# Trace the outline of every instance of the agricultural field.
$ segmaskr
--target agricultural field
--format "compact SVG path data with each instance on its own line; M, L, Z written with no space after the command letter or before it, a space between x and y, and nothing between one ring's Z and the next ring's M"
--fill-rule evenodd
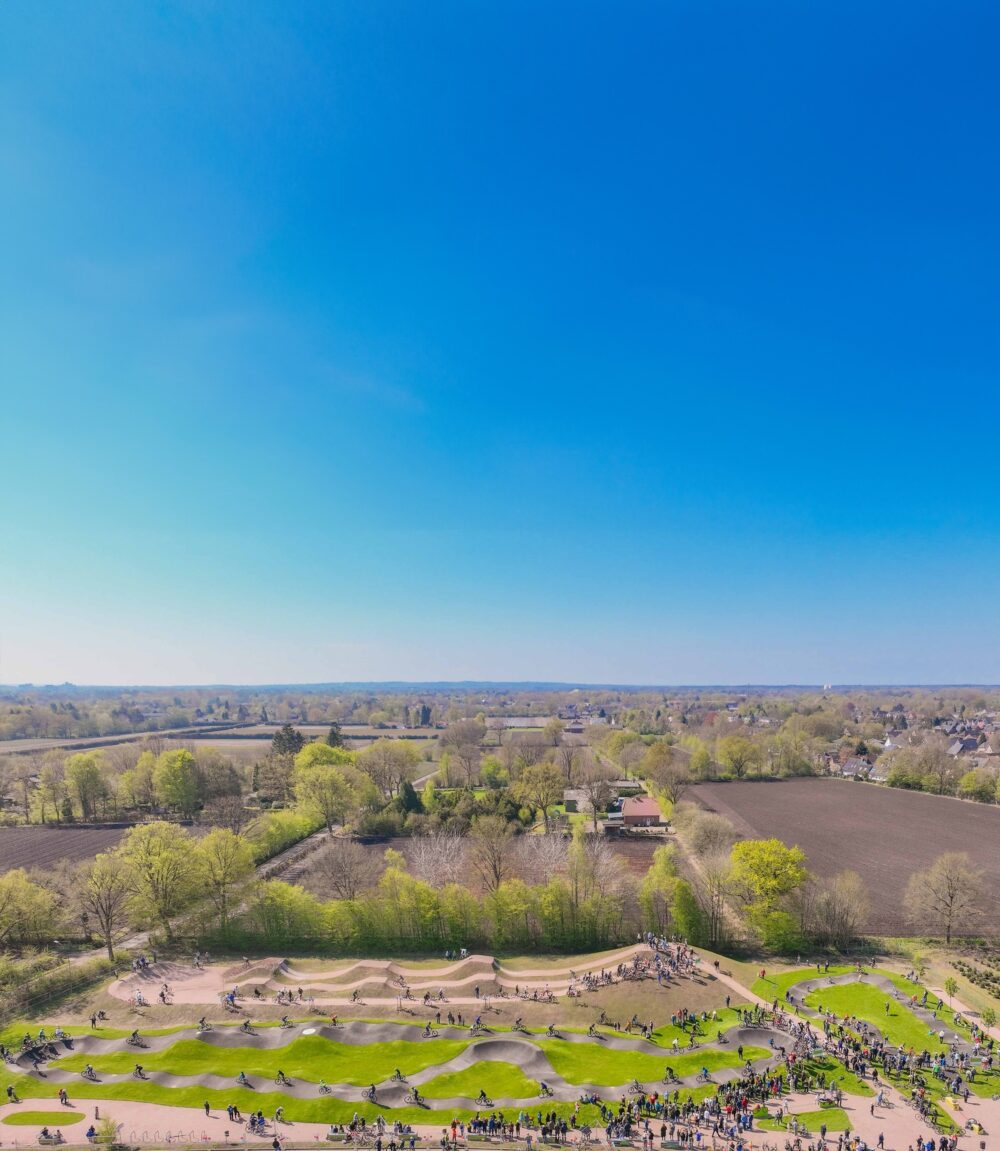
M47 868L63 860L77 862L90 859L97 854L114 848L128 829L123 827L93 828L28 827L0 828L0 873L17 868Z
M824 878L848 869L858 872L869 886L873 908L867 931L880 935L905 936L912 932L902 912L903 895L912 872L928 866L943 852L966 852L983 873L985 889L1000 890L1000 808L920 793L831 779L801 779L770 782L718 782L699 784L687 794L692 801L731 820L741 836L752 838L776 837L805 851L810 869ZM984 933L1000 931L1000 904L992 900L979 923Z

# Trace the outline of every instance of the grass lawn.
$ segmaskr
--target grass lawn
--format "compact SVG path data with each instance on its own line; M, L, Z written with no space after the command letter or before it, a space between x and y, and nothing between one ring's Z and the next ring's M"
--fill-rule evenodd
M67 1070L82 1071L89 1061L98 1073L130 1073L136 1062L141 1062L147 1072L161 1071L176 1075L193 1076L212 1074L236 1078L241 1070L250 1077L272 1081L280 1068L290 1078L361 1086L388 1079L398 1067L407 1075L452 1059L467 1047L466 1040L391 1041L360 1046L336 1043L317 1035L300 1037L279 1049L262 1049L249 1046L236 1048L220 1047L194 1039L178 1041L160 1052L136 1052L132 1050L103 1055L76 1054L54 1061L52 1065Z
M80 1122L85 1118L83 1114L70 1111L18 1111L8 1115L1 1120L5 1124L16 1126L42 1126L46 1125L56 1127L68 1126Z
M127 1100L198 1109L207 1101L214 1111L224 1111L228 1104L235 1104L245 1113L259 1109L271 1117L278 1106L283 1106L287 1122L349 1123L355 1113L373 1121L379 1114L408 1123L426 1123L433 1111L420 1107L387 1108L383 1105L340 1100L333 1096L299 1099L273 1091L257 1091L235 1087L225 1091L202 1087L166 1088L151 1083L132 1080L114 1084L100 1085L81 1080L80 1084L73 1086L71 1094L79 1099L112 1100ZM0 1092L11 1082L23 1100L57 1098L59 1086L25 1076L0 1077ZM597 1107L588 1105L580 1108L577 1121L598 1126L600 1117ZM548 1100L546 1110L551 1110L568 1120L574 1112L575 1103L554 1103ZM438 1113L441 1117L470 1119L475 1113L475 1108L449 1109Z
M805 1065L812 1074L821 1073L825 1076L826 1082L829 1087L837 1087L846 1094L869 1097L874 1095L874 1091L870 1085L850 1071L841 1063L830 1055L825 1054L808 1059Z
M932 1052L943 1051L944 1046L933 1032L909 1010L882 989L863 983L855 983L823 988L809 994L804 1001L809 1007L833 1012L840 1017L850 1014L878 1028L890 1043L919 1051L926 1049ZM885 1009L887 1002L889 1006L888 1015Z
M432 1098L464 1097L475 1099L483 1089L490 1098L502 1097L531 1099L538 1096L539 1082L526 1077L517 1065L500 1061L485 1061L475 1066L458 1072L443 1074L429 1081L419 1088L422 1095Z
M756 978L750 989L757 995L770 1002L776 998L780 1001L784 1000L785 992L797 984L808 980L852 973L857 969L853 966L831 966L827 972L818 972L815 967L801 967L771 971L764 966L768 973L764 979Z
M819 1110L803 1112L791 1117L783 1117L779 1120L772 1119L760 1120L755 1123L760 1130L775 1131L784 1131L789 1129L790 1118L796 1118L800 1124L805 1125L810 1134L817 1134L821 1124L825 1124L828 1131L845 1131L851 1129L850 1118L844 1110L834 1107Z
M554 1069L566 1082L579 1085L622 1086L636 1078L643 1082L662 1080L668 1062L678 1077L696 1074L705 1066L711 1071L742 1066L743 1061L763 1058L769 1053L765 1049L745 1046L742 1062L735 1049L702 1048L690 1053L669 1056L603 1049L597 1046L561 1043L557 1039L538 1043L547 1056Z

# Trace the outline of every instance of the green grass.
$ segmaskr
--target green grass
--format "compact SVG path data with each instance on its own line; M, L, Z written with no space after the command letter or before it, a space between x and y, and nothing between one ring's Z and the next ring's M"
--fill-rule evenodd
M771 971L764 979L756 978L751 987L752 992L771 1003L776 997L780 1002L784 1000L785 992L799 983L811 980L852 973L857 969L853 965L831 966L827 972L818 972L815 967L807 968L800 967L778 971Z
M6 1116L0 1122L15 1126L48 1126L59 1127L71 1125L80 1122L86 1117L82 1114L70 1111L17 1111Z
M845 1131L851 1129L851 1121L846 1112L838 1108L832 1107L816 1111L808 1111L789 1117L783 1116L781 1120L769 1119L756 1121L756 1125L759 1129L769 1131L784 1131L789 1129L790 1121L793 1117L806 1126L811 1135L817 1134L821 1124L825 1124L828 1131Z
M462 1071L443 1074L429 1081L419 1088L421 1094L431 1098L462 1097L476 1099L482 1089L491 1098L502 1097L532 1099L538 1097L539 1087L538 1081L527 1078L517 1065L501 1061L485 1061Z
M869 1097L875 1094L869 1084L851 1072L838 1060L826 1053L806 1060L805 1066L812 1074L823 1073L828 1087L837 1087L846 1094Z
M290 1078L361 1086L388 1079L397 1067L410 1074L452 1059L468 1046L467 1040L390 1041L361 1046L336 1043L317 1035L299 1037L284 1047L273 1049L247 1047L227 1048L192 1039L182 1040L159 1052L138 1052L131 1050L103 1055L76 1054L54 1061L52 1066L73 1071L82 1071L89 1062L98 1073L128 1074L139 1061L147 1072L164 1072L175 1075L194 1076L212 1074L236 1078L242 1070L251 1078L273 1080L279 1068Z
M283 1106L286 1120L293 1122L329 1123L349 1123L355 1113L373 1121L379 1114L408 1123L426 1124L431 1113L440 1118L472 1118L475 1108L445 1110L436 1113L421 1107L388 1108L383 1105L340 1100L333 1096L299 1099L273 1091L257 1091L235 1087L226 1091L196 1086L181 1088L165 1088L152 1083L132 1080L114 1084L100 1085L81 1080L80 1085L74 1085L72 1094L81 1099L124 1100L198 1109L207 1101L214 1111L224 1110L230 1102L246 1112L259 1109L270 1117L278 1106ZM57 1097L59 1086L25 1076L18 1076L0 1081L0 1092L11 1082L22 1099L44 1099ZM596 1125L600 1123L599 1110L588 1104L580 1109L578 1121ZM576 1104L547 1102L547 1108L568 1120L572 1115Z
M822 988L809 994L804 1002L816 1010L832 1011L839 1017L854 1016L877 1027L890 1043L919 1051L926 1049L932 1052L944 1051L944 1046L933 1032L907 1008L902 1005L887 992L877 987L860 982ZM889 1014L884 1008L889 1003Z
M745 1047L742 1061L734 1049L701 1048L693 1052L668 1056L604 1049L596 1045L568 1044L555 1040L539 1041L538 1046L545 1052L555 1072L567 1082L575 1085L622 1086L636 1078L643 1082L662 1080L668 1061L678 1078L696 1074L705 1066L711 1071L740 1067L744 1061L763 1058L770 1053L763 1048Z

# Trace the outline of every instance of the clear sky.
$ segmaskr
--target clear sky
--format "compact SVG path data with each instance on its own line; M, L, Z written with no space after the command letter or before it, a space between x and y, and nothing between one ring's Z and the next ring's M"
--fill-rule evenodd
M1000 11L994 2L486 2L160 3L9 0L0 7L0 682L227 682L490 678L631 682L1000 682L1000 68Z

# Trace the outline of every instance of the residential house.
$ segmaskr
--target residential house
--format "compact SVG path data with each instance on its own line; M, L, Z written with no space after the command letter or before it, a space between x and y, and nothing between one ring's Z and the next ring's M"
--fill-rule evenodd
M656 800L648 796L639 796L625 799L622 805L622 821L625 827L651 827L658 826L661 821L661 811Z

